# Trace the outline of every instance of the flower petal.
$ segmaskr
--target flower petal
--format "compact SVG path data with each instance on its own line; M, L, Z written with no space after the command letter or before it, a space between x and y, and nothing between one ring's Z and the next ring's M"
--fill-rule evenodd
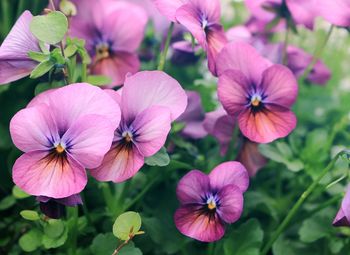
M141 154L145 157L149 157L153 155L160 150L165 143L168 134L171 128L171 114L168 108L164 107L156 106L152 106L144 111L140 114L136 116L135 121L131 124L135 132L135 136L134 143L138 149Z
M174 218L175 224L178 230L183 234L187 236L203 242L213 242L218 240L222 238L225 232L224 224L223 223L216 214L212 218L200 212L201 207L190 205L179 208L176 212Z
M341 204L341 207L338 212L333 222L333 225L336 226L350 226L350 186L348 186L345 196Z
M10 131L13 142L16 146L16 147L25 152L33 151L38 150L49 150L53 146L54 142L59 139L59 135L57 127L50 113L47 108L47 105L37 105L39 106L24 109L18 112L12 119L10 123Z
M197 204L203 203L203 196L205 196L210 190L210 184L209 177L200 171L198 170L192 170L183 177L179 182L177 186L177 191L176 189L177 196L181 204L188 204L199 203Z
M245 192L249 185L249 176L247 171L244 166L240 163L236 161L232 161L228 162L225 162L215 167L209 175L210 183L212 188L216 190L222 190L225 186L230 185L234 185L240 189L241 193Z
M175 22L176 22L175 14L177 9L181 7L183 5L189 1L187 0L153 0L154 3L157 8L161 14L168 18L170 21Z
M9 83L18 80L27 76L28 76L35 67L37 64L36 62L29 60L11 60L1 59L1 56L0 59L0 85Z
M162 106L167 107L171 112L171 119L174 120L182 114L186 108L187 104L187 97L185 92L176 80L165 73L160 71L143 71L126 78L122 93L122 102L121 107L123 111L123 116L126 122L133 121L137 115L146 109L152 106Z
M116 183L122 182L130 178L135 175L144 164L144 157L141 155L136 147L132 148L119 144L115 144L105 156L101 165L97 168L90 171L92 176L99 181L112 181Z
M239 115L238 120L240 129L244 135L250 140L254 142L261 143L268 143L280 138L287 136L296 126L297 120L293 112L285 108L281 107L270 107L270 109L266 109L257 113L253 113L249 110L246 111Z
M87 181L86 170L77 161L68 155L66 159L61 156L56 156L47 152L36 151L27 153L18 158L13 167L13 179L14 183L27 193L36 196L45 196L53 198L64 198L81 192L86 185Z
M217 56L227 43L228 41L222 26L220 25L214 25L209 29L208 30L206 36L207 36L208 52L207 50L208 59L208 63L209 69L213 75L217 76L216 66L216 62Z
M350 2L347 0L335 0L331 1L317 0L318 11L321 16L331 23L337 26L348 27L350 26Z
M264 71L263 78L261 83L261 87L264 92L266 99L264 99L264 103L279 105L288 108L292 106L295 102L297 97L298 91L298 86L296 78L293 74L289 69L282 65L273 65Z
M310 0L306 1L302 0L287 0L286 3L289 10L295 23L304 25L308 29L312 30L314 26L314 20L316 19L317 13L317 9L318 7L315 0Z
M226 45L218 55L217 58L216 71L219 76L227 70L238 70L242 72L248 80L250 84L260 84L262 73L266 69L273 64L266 59L261 56L253 47L248 44L240 42L231 42Z
M249 97L250 83L242 72L235 70L228 70L219 76L218 87L218 97L224 108L230 115L234 117L247 108Z
M99 60L96 64L91 67L92 74L104 75L109 77L113 80L111 84L105 84L109 87L113 87L121 85L125 82L126 75L129 73L133 74L139 71L141 65L137 55L138 54L119 51L119 52L114 53L112 57L106 58Z
M220 205L217 210L217 212L219 216L224 222L229 223L233 223L237 221L240 217L243 211L243 194L240 188L234 185L227 185L219 191L217 196L220 198Z
M109 151L113 141L115 128L107 118L99 115L87 115L78 119L67 131L63 136L61 140L66 144L69 153L80 163L87 168L96 168L101 164L105 154Z

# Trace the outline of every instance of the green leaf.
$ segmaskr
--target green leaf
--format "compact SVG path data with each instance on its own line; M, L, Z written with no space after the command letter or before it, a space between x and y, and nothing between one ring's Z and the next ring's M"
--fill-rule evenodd
M50 57L51 61L55 63L56 64L62 65L65 64L66 61L62 54L61 50L60 48L56 48L50 53Z
M48 72L53 68L55 64L51 61L49 60L45 60L47 61L42 62L38 65L35 68L31 73L30 78L34 79L38 78L42 76Z
M331 221L330 217L325 217L325 216L318 213L313 216L313 217L308 219L303 222L301 227L299 231L300 240L306 243L311 243L329 235L331 230Z
M13 206L16 202L15 198L12 196L8 196L6 197L0 201L0 211L3 210L5 210Z
M24 250L26 252L32 252L36 250L37 248L41 246L42 234L39 230L35 229L34 229L32 230L31 230L22 236L19 240L19 244L23 251Z
M42 62L49 59L49 54L47 54L39 52L29 51L28 54L29 57L34 60L38 62Z
M97 255L101 255L112 254L117 247L118 243L116 238L115 237L112 233L109 233L105 234L99 234L94 238L91 246L90 247L92 254Z
M284 162L284 158L283 156L273 145L269 144L260 144L259 146L259 150L262 154L264 156L267 158L272 160L276 162L282 163Z
M12 195L17 199L22 199L30 197L30 195L26 193L17 186L14 186L12 190Z
M77 13L77 9L75 5L75 4L70 1L66 0L61 0L59 6L60 10L67 16L75 16Z
M115 236L121 240L128 240L133 236L138 233L141 227L141 218L139 214L135 212L130 211L122 214L117 218L113 226L113 233Z
M64 245L68 238L68 228L64 228L63 232L62 233L59 237L52 237L47 235L47 234L43 236L42 242L43 246L47 249L56 248L61 246Z
M135 247L134 243L130 242L130 243L122 248L118 254L121 255L142 255L142 251L138 248Z
M228 239L226 239L224 243L224 247L225 255L259 255L260 249L263 239L263 232L260 225L259 221L255 219L251 219L245 223L240 226L237 230L232 232Z
M156 154L152 156L145 159L145 163L150 166L161 166L161 167L169 165L170 161L170 158L166 151L165 147L162 147Z
M66 33L68 29L68 21L66 16L61 12L57 11L53 11L46 15L42 15L33 17L30 25L30 29L33 34L38 40L51 44L56 44L63 40Z
M45 235L51 238L57 238L61 236L64 232L65 228L64 223L60 220L50 219L44 227L44 231Z
M68 58L72 56L77 52L78 48L76 45L69 45L65 48L64 52L65 54L65 58L66 57Z
M107 85L112 83L112 79L109 77L102 75L91 75L87 77L87 83L89 83L96 86L102 86Z
M290 241L284 239L283 236L280 236L276 241L273 246L273 254L276 255L295 255L295 250L293 249Z
M37 212L36 211L28 210L24 210L20 212L20 214L24 219L32 221L36 221L40 219L40 218Z

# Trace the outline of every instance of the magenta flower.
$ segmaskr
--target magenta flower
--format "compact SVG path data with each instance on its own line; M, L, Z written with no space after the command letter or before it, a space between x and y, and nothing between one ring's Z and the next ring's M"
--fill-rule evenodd
M2 44L0 48L0 84L6 84L11 82L22 78L30 74L33 69L39 64L27 56L30 51L41 52L38 41L32 34L29 27L33 16L29 11L25 11L19 18Z
M139 169L143 166L145 157L150 157L160 150L164 144L171 127L171 122L181 115L185 110L187 103L187 97L185 92L177 81L163 72L157 71L144 71L128 77L120 93L110 90L109 93L120 104L122 111L122 120L115 134L112 147L106 155L103 161L102 165L91 171L92 176L101 181L105 181L122 182L134 176Z
M249 176L244 166L237 162L225 162L213 169L211 173L207 175L197 170L193 170L184 176L177 185L177 196L180 202L181 206L175 213L174 218L177 229L183 234L187 236L203 242L213 242L222 238L225 231L225 224L230 224L236 222L241 216L243 209L243 194L247 189L249 185Z
M318 8L319 15L321 16L332 24L343 27L350 27L350 1L348 0L335 0L331 1L321 0L316 0Z
M204 110L203 110L201 98L198 92L192 91L186 91L187 96L188 98L188 102L187 107L183 114L176 121L185 123L185 127L181 132L182 135L193 139L199 139L204 137L207 135L207 131L204 128L203 123L205 116Z
M217 67L219 76L218 89L218 93L219 99L226 111L233 117L237 117L239 127L244 136L254 142L261 143L267 143L279 138L287 136L296 126L296 118L294 114L290 109L296 100L298 89L297 82L292 72L284 66L280 65L273 65L267 60L260 56L256 50L250 45L243 43L229 43L221 52L218 56Z
M51 218L56 219L63 217L65 211L65 207L67 206L72 207L83 204L81 197L79 194L75 194L65 198L55 199L49 197L41 196L37 197L37 201L40 202L40 209L42 213Z
M220 7L220 0L153 0L161 13L172 21L180 23L188 29L192 34L201 46L207 53L209 70L216 76L215 60L217 55L227 42L226 36L220 21L221 12Z
M82 191L87 182L86 168L94 168L100 165L105 154L109 149L112 143L114 132L120 121L120 108L102 89L83 83L72 85L42 93L25 109L18 112L11 120L10 129L12 139L17 148L25 152L15 163L13 167L13 182L30 195L44 196L56 199L65 198Z
M93 74L97 74L109 76L112 80L111 87L123 84L127 73L134 73L138 71L140 67L140 63L136 51L142 42L147 21L147 15L142 8L134 4L122 1L102 0L94 1L80 0L75 2L78 10L78 15L73 17L71 21L70 35L76 37L86 40L86 47L93 59L90 69Z
M246 0L245 3L251 13L256 19L261 21L266 25L272 22L275 18L280 18L283 20L291 18L294 23L303 25L309 29L313 29L315 19L317 15L317 6L315 0L306 0L308 1L300 0Z
M333 225L336 226L350 226L350 186L348 186L345 196L341 204L341 207L338 212L333 222Z

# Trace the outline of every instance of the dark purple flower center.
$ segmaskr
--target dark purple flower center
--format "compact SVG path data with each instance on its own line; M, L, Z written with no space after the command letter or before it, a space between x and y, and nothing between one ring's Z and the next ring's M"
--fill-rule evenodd
M256 92L249 94L249 95L247 99L247 103L248 107L252 110L253 113L258 112L264 109L264 100L266 97L267 96L262 93L258 93Z
M117 137L117 141L122 145L128 147L126 148L131 148L134 143L136 142L136 138L138 137L137 130L134 129L131 125L127 125L123 124L116 130L115 135Z

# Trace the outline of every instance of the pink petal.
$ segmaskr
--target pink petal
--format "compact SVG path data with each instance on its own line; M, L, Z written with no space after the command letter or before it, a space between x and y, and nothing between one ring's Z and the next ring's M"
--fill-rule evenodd
M29 60L2 60L0 56L0 85L6 84L20 79L25 77L28 76L35 67L37 64L36 62Z
M227 43L228 41L226 37L225 33L221 25L216 25L215 28L211 28L207 33L208 53L207 51L208 57L208 63L209 69L213 75L217 76L216 66L216 62L217 56Z
M307 28L312 30L314 26L314 20L316 19L317 13L317 9L318 7L315 0L310 0L306 1L302 0L286 0L286 3L294 21L298 24L302 24L303 25Z
M95 168L99 166L102 162L104 156L109 150L113 142L115 128L107 118L102 116L96 115L87 115L78 119L67 131L63 136L61 140L69 147L69 153L80 163L87 168Z
M121 116L119 105L107 94L101 89L86 83L76 83L78 84L73 84L60 88L56 90L42 93L39 100L34 103L34 105L44 102L48 104L59 129L61 131L65 132L79 117L90 114L100 115L106 117L116 129L119 124Z
M64 198L80 192L83 190L87 182L87 178L85 170L78 162L68 155L67 160L61 157L50 155L46 152L37 151L26 153L19 158L18 158L13 167L13 180L16 185L29 194L36 196L45 196L53 198Z
M261 87L264 92L266 96L264 103L274 104L286 107L287 108L291 107L295 102L297 97L298 91L298 86L296 78L293 74L289 69L282 65L273 65L264 71L263 78L261 83Z
M153 0L154 3L157 8L161 14L168 18L170 21L175 22L176 22L175 14L177 9L181 7L183 5L189 1L187 0Z
M331 1L321 0L317 0L317 4L319 13L322 17L331 23L337 26L348 27L350 26L350 1L346 0L335 0Z
M240 188L234 185L228 185L224 187L218 192L218 197L220 197L220 205L217 210L217 212L219 216L224 222L229 223L233 223L237 221L240 217L243 211L243 194Z
M243 42L250 43L252 40L253 35L252 34L246 26L237 26L230 28L226 33L226 35L229 41L236 42Z
M247 171L244 166L240 163L236 161L229 161L231 162L226 162L219 165L213 169L209 176L211 187L214 189L219 190L223 189L226 185L233 185L239 188L242 193L246 191L249 185L249 176Z
M282 1L283 0L245 0L245 4L247 7L250 13L258 19L267 22L272 21L275 16L275 14L264 9L263 7L264 5L269 6L274 5L278 6L281 5Z
M28 108L24 109L18 112L12 119L10 123L10 131L13 142L16 146L16 147L25 152L33 151L38 150L46 150L50 149L53 145L53 143L59 139L59 135L57 127L49 111L47 111L47 105L41 105L36 107Z
M174 120L182 114L186 108L187 104L187 97L185 92L176 80L165 73L160 71L143 71L134 75L127 77L123 88L122 97L122 102L121 106L123 110L123 116L127 122L134 119L137 115L146 109L152 106L163 106L168 108L171 113L171 119Z
M249 83L258 84L260 83L262 74L265 69L266 69L273 64L266 59L261 56L253 47L248 44L239 42L233 42L227 44L217 56L217 60L216 71L219 76L227 70L238 70L242 72L245 76L248 79Z
M134 176L144 164L144 157L141 155L136 147L129 148L120 144L115 144L105 156L101 165L97 168L90 171L92 176L99 181L112 181L116 183L122 182Z
M136 116L135 121L131 125L135 131L136 135L134 142L141 154L145 157L149 157L153 155L160 150L165 143L168 134L171 128L171 114L168 108L158 106L154 106L147 109L140 114Z
M220 0L191 0L190 3L197 7L211 23L218 23L220 22L221 14L221 7Z
M183 177L179 182L177 186L177 190L176 191L177 197L181 204L203 203L203 198L210 190L210 181L208 176L198 170L192 170Z
M191 205L190 205L179 208L175 213L174 218L175 224L178 230L183 234L187 236L203 242L213 242L218 240L222 238L225 232L224 223L218 218L217 214L213 217L200 213L200 207Z
M122 85L125 81L126 75L129 73L133 74L140 70L140 59L139 61L137 54L133 53L123 52L115 52L112 57L102 59L97 62L91 68L92 73L99 75L104 75L112 79L112 84L106 84L110 87L114 87L120 85Z
M241 71L233 70L228 70L219 76L218 87L218 97L224 108L230 115L234 117L242 111L246 109L248 103L250 84L246 77Z
M248 110L239 115L238 120L240 129L244 135L250 140L254 142L261 143L268 143L280 138L287 136L296 126L297 120L293 112L285 108L281 107L271 107L271 109L266 109L257 113L253 113Z
M193 139L200 139L205 137L209 133L204 129L203 122L201 121L191 121L186 123L184 129L182 129L181 134L186 137Z

